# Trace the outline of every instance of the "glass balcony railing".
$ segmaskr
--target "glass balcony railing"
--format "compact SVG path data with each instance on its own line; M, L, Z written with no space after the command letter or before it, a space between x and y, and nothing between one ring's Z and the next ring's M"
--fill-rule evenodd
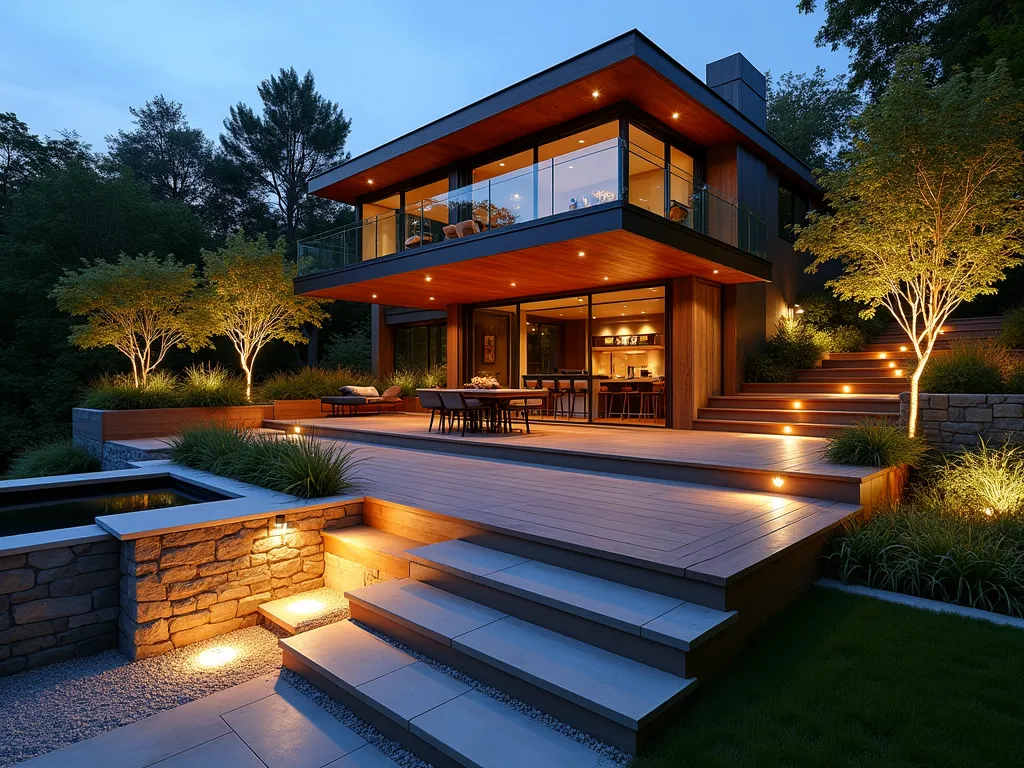
M402 209L380 214L298 242L298 274L309 275L444 242L584 208L621 201L623 152L631 168L642 161L632 148L611 140L409 205ZM737 203L711 187L696 183L685 171L671 166L644 171L644 185L656 187L665 204L639 203L648 210L758 256L765 257L766 229L765 218Z

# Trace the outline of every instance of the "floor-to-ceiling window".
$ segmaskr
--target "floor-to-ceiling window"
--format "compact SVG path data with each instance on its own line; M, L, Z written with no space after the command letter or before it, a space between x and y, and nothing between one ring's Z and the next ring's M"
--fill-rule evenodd
M447 341L446 324L442 323L435 324L399 327L394 330L394 366L396 370L427 370L445 366L447 361Z
M361 257L363 261L383 256L391 255L397 251L400 198L399 194L395 194L371 203L363 203L362 210L363 221L361 234L362 250Z
M516 387L516 373L517 361L512 358L518 346L517 340L514 335L517 327L517 305L508 306L473 309L471 317L471 330L469 340L471 345L469 357L470 365L468 376L488 376L496 379L502 387Z

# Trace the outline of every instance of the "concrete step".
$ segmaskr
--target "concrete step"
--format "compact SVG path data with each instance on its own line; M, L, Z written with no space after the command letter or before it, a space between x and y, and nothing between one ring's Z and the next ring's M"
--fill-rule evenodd
M410 551L413 577L422 582L587 643L680 676L696 676L704 658L690 653L736 621L736 611L723 611L536 560L530 560L461 540L451 540Z
M378 570L384 575L394 578L407 578L409 574L409 558L404 554L406 550L422 546L424 542L389 533L366 525L358 525L352 527L322 532L325 552L334 556Z
M867 413L855 410L845 411L813 410L799 409L711 408L699 408L698 419L723 421L766 422L791 425L799 424L840 425L851 425L867 419L875 419L895 423L899 417L898 408L889 413Z
M612 768L612 763L595 751L502 704L444 674L350 622L341 622L281 641L284 665L345 705L384 734L434 766L464 766L476 768L511 768L519 766L590 768Z
M711 396L708 401L708 408L724 409L739 408L759 410L764 409L776 410L843 411L866 413L890 413L899 414L899 395L887 394L871 395L815 394L811 393L791 394L750 393L730 396Z
M828 438L833 437L850 428L850 425L836 424L816 424L812 423L786 424L764 421L715 420L698 418L694 420L693 425L694 429L705 431L749 433Z
M411 579L377 584L348 592L354 618L397 639L426 654L452 666L606 742L633 754L648 735L658 716L686 697L696 682L691 678L682 678L503 613Z
M263 603L258 606L258 611L264 622L274 625L288 634L293 635L336 621L340 621L348 617L348 602L340 592L326 587Z
M857 381L835 382L824 381L820 382L747 383L742 384L742 394L780 394L784 393L793 395L804 394L898 394L908 389L908 385L904 380L892 381L873 382Z
M796 381L879 382L894 379L903 379L907 376L905 369L899 367L891 368L862 367L848 368L822 367L824 368L797 370L796 375Z

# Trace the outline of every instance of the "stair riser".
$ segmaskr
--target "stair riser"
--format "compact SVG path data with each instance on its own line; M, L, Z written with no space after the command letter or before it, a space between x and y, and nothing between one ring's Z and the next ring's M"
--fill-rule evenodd
M694 425L695 429L703 431L728 432L740 432L744 433L827 438L835 437L843 431L850 428L850 425L792 425L790 433L785 432L784 425L771 423L714 422L695 420Z
M831 394L898 394L907 390L906 384L898 382L892 383L878 383L848 382L852 391L848 393L843 390L844 384L827 382L814 383L810 382L787 382L783 383L745 383L741 394L748 393L766 394L779 393L808 394L818 393Z
M448 645L439 642L401 624L367 606L351 601L351 611L353 619L429 657L503 692L630 754L635 754L645 739L650 737L650 729L646 728L636 731L585 708L539 686L503 671Z
M343 686L328 678L306 663L302 657L288 648L282 648L282 663L284 667L304 678L312 685L349 709L358 717L373 727L383 735L399 743L402 747L436 768L484 768L475 762L454 760L419 735L388 717L366 703Z
M887 355L887 358L879 358L877 356L858 359L822 359L822 370L840 370L861 369L865 368L883 370L893 370L893 368L906 368L912 363L909 359ZM891 367L890 363L897 363Z
M874 369L858 369L823 368L819 369L803 370L797 372L797 381L809 381L870 382L882 382L896 380L905 380L905 378L896 376L893 370L905 370L884 368Z
M689 669L686 652L647 639L480 583L474 582L435 568L412 562L410 567L412 578L435 587L578 640L681 677L698 677L698 671Z
M899 402L895 399L889 402L858 401L854 399L832 400L816 400L803 398L798 396L773 398L769 397L745 398L741 396L727 399L711 397L708 402L708 408L725 409L747 409L754 411L763 409L778 410L843 411L870 414L899 414ZM792 408L793 400L799 400L802 406L801 410Z
M791 410L783 412L749 409L711 408L702 408L698 410L698 419L727 421L731 420L738 421L768 422L782 424L802 424L800 423L851 425L868 418L897 422L899 413L858 413L821 411Z

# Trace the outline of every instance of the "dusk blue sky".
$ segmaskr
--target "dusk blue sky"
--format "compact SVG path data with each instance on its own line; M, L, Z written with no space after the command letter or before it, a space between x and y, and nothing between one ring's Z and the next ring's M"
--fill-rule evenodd
M54 135L61 129L75 129L98 150L107 148L103 136L130 126L129 109L160 93L183 103L189 120L215 140L230 105L242 100L258 108L257 83L282 67L313 71L320 91L340 104L353 122L348 149L357 155L635 27L703 80L705 63L740 50L759 70L806 72L821 64L831 75L846 72L847 54L814 47L813 37L824 15L799 16L795 0L734 0L657 2L642 0L484 3L377 1L186 0L141 2L54 0L4 0L0 7L4 44L0 49L0 111L14 111L36 134Z

